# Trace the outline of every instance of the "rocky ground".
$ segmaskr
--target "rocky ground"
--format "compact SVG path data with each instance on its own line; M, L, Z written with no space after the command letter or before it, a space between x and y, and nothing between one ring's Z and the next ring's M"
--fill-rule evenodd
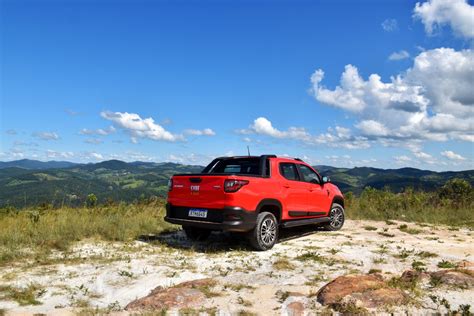
M145 236L139 241L127 244L83 241L68 253L55 253L45 262L20 262L0 268L0 314L14 315L42 313L56 315L83 313L141 314L150 311L167 311L171 313L234 315L309 315L341 312L362 313L428 314L454 312L474 312L474 261L474 231L398 222L347 221L343 229L337 232L328 232L309 227L282 231L281 241L271 251L254 252L237 236L214 232L209 241L198 243L189 242L181 231L154 236Z

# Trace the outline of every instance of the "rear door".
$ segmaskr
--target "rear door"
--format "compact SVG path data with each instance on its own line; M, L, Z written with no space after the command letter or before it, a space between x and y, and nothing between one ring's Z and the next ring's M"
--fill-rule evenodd
M305 182L300 181L300 179L296 164L292 163L282 162L279 165L279 172L283 179L281 180L282 192L284 196L284 200L286 207L288 218L295 218L307 216L307 195L308 189L309 184Z
M313 216L321 216L326 215L329 209L328 205L329 197L328 191L321 184L321 180L318 174L308 166L302 164L298 164L299 173L302 179L300 179L308 184L308 188L306 193L307 197L307 205L308 215Z

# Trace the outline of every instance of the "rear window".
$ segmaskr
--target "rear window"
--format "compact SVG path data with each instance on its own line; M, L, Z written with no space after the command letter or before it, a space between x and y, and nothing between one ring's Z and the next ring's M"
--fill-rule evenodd
M219 161L210 169L208 173L215 174L233 174L256 175L260 175L260 158L237 158L233 159L224 159ZM269 174L269 164L267 159L267 174Z

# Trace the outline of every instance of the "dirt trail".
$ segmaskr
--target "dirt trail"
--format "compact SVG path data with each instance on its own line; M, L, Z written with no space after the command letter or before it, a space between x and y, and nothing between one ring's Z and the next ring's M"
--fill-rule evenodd
M128 314L122 309L132 301L145 296L158 286L168 288L186 281L210 278L214 283L204 288L198 288L204 296L195 309L211 313L219 310L219 315L236 314L243 311L265 315L315 314L329 310L317 301L316 293L325 284L339 276L350 274L362 274L377 272L386 280L399 276L414 265L420 270L433 271L441 270L438 265L445 266L474 261L474 232L466 229L450 230L445 227L424 226L399 222L347 221L345 226L340 232L327 232L308 227L282 231L281 241L272 250L264 252L254 252L235 236L219 233L212 234L210 240L202 243L190 243L181 232L152 236L129 244L86 241L79 244L68 254L55 254L48 265L37 266L33 263L24 262L0 268L0 286L25 287L29 284L36 284L39 304L22 306L0 293L0 308L12 315L42 313L57 314L73 313L82 308L96 308L118 314ZM474 290L472 286L445 285L436 283L422 286L414 292L403 289L413 299L405 306L389 306L369 311L419 314L447 311L440 302L444 298L452 311L463 305L473 304ZM408 224L408 229L399 230L401 224Z

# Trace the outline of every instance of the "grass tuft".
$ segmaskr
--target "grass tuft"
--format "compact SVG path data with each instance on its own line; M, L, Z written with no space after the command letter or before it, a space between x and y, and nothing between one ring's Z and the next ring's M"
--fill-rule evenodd
M19 305L23 306L28 305L40 305L42 304L38 299L46 293L46 290L40 285L36 283L30 283L27 287L21 288L10 286L0 286L0 300L11 300L16 301Z

